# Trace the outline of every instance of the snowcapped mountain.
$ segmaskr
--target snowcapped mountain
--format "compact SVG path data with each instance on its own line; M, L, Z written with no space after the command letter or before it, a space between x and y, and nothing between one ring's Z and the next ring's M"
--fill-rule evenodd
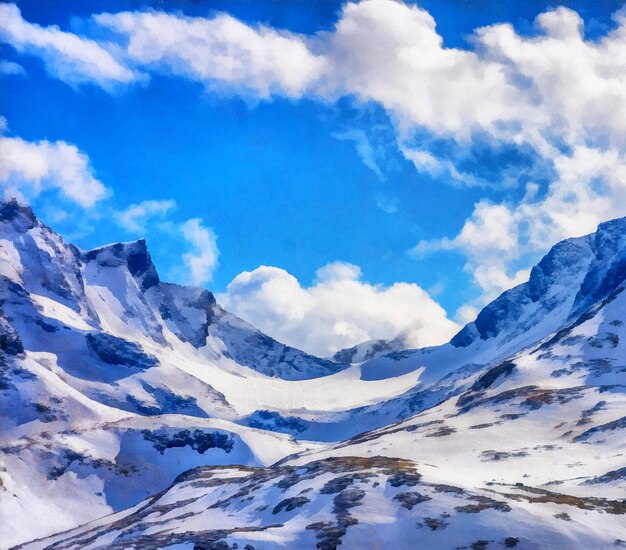
M86 253L69 244L39 221L29 208L8 201L0 206L0 392L1 396L0 547L26 543L23 548L336 548L607 548L626 544L626 292L626 218L601 224L595 234L558 243L532 271L529 281L501 295L446 345L407 351L392 343L360 345L326 361L281 344L219 307L210 291L161 282L144 241L110 245Z

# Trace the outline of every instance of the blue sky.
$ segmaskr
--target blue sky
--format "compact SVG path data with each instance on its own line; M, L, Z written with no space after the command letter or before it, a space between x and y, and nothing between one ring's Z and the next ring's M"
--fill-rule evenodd
M42 142L72 144L86 164L74 174L88 194L92 179L107 190L96 200L71 198L57 180L65 177L58 167L38 176L16 167L0 184L33 204L45 221L84 249L145 235L162 276L202 284L221 295L224 302L274 335L321 353L323 333L314 344L302 341L310 326L303 324L295 334L282 332L280 326L307 315L267 310L276 296L257 288L280 274L258 272L246 286L240 278L229 296L227 286L241 274L265 265L280 268L297 279L299 296L307 304L327 290L317 270L334 261L360 267L346 275L359 292L367 287L375 315L395 305L383 293L396 282L411 283L427 294L416 298L414 310L429 312L436 302L444 308L433 323L447 336L454 327L444 318L467 321L484 302L527 277L529 267L555 240L591 230L600 220L620 214L623 187L609 178L622 168L624 126L607 112L586 107L611 102L614 111L624 100L624 77L618 76L624 43L618 36L620 2L478 2L433 0L397 6L383 0L348 9L341 2L121 2L117 1L45 2L17 1L2 34L0 110L6 120L5 137L41 148ZM386 337L403 326L403 318L361 325L356 311L334 314L323 307L318 322L334 325L331 349L369 337ZM164 27L147 38L140 36L141 14L170 13ZM159 200L160 213L133 224L129 206ZM197 46L192 22L213 22L229 13L224 27L203 27L213 42ZM91 18L100 13L129 12L130 26L118 19ZM164 28L180 23L176 42L164 44ZM407 314L406 323L423 331L429 321ZM585 28L572 46L570 32L579 16ZM277 35L301 50L272 49ZM258 46L231 25L234 21L257 35ZM194 236L181 229L188 220L197 220ZM71 47L73 39L95 45L92 50ZM196 276L189 278L188 262L198 256ZM148 41L144 48L128 46L134 36ZM481 34L474 29L498 23L509 23ZM438 339L429 333L418 344ZM543 26L534 19L547 12ZM570 105L569 93L581 99Z

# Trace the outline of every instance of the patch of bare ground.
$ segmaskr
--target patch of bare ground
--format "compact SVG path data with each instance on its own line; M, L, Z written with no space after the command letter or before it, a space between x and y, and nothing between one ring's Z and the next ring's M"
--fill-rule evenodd
M555 403L564 404L574 399L582 398L584 394L585 386L577 386L569 388L553 389L552 388L546 389L533 385L529 385L507 390L485 398L485 392L483 391L476 393L466 393L459 397L456 404L459 408L458 414L464 414L479 406L492 405L496 405L508 402L519 401L520 406L533 410Z
M486 450L481 452L481 459L483 462L498 461L504 460L512 458L518 458L528 456L528 452L523 450L513 451L504 451Z
M602 511L611 514L615 514L619 515L626 514L626 499L620 500L613 500L595 497L581 497L560 493L553 492L535 487L526 486L520 482L514 485L504 484L498 484L505 487L514 488L516 492L512 492L492 491L510 499L520 501L524 500L533 503L550 503L570 506L585 510Z
M503 512L510 512L511 510L510 506L505 502L501 501L497 501L488 497L480 495L469 496L469 500L475 501L472 503L455 507L455 511L463 513L478 513L484 510L492 509Z
M399 493L392 498L399 502L405 509L411 510L417 504L431 500L430 496L421 494L417 492L412 491L408 491Z
M602 475L586 480L583 484L597 484L608 483L612 482L626 479L626 467L625 467L610 471Z

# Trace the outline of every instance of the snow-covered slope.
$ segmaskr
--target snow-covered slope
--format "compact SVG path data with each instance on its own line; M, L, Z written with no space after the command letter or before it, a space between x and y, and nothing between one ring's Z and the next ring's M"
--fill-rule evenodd
M276 400L293 401L309 379L343 371L348 366L319 359L279 343L219 307L209 291L161 283L144 241L112 245L88 252L80 251L40 222L29 208L12 201L0 204L0 422L2 470L0 474L0 547L63 529L135 503L151 493L162 489L189 466L235 462L263 466L312 444L297 442L287 435L271 433L233 423ZM367 403L393 396L394 388L373 388L362 397ZM32 523L34 510L43 518ZM327 406L337 404L325 396Z
M430 547L602 548L626 537L624 514L626 347L626 219L603 223L594 235L559 242L533 270L529 282L506 292L486 308L446 346L405 351L399 342L360 345L334 360L319 359L279 343L222 309L209 291L161 282L144 240L81 252L40 222L29 209L11 201L0 205L0 548L4 548L67 529L73 530L28 548L208 548L250 544L257 548L345 548Z
M624 546L626 528L626 295L621 282L607 297L563 329L485 371L474 374L467 390L408 420L351 438L345 442L299 453L268 468L210 467L193 469L178 477L171 487L132 508L46 540L24 546L29 549L128 548L315 548L442 548L598 549Z

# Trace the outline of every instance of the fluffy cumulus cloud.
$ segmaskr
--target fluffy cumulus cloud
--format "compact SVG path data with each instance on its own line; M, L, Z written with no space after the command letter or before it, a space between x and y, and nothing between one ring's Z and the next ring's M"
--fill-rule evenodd
M29 142L17 137L0 136L0 187L5 198L15 197L25 201L37 196L44 191L52 189L58 192L67 199L83 207L91 207L110 193L100 181L96 179L90 166L88 157L75 146L62 141L51 142L45 141Z
M529 266L554 240L587 232L603 219L626 214L624 166L626 162L626 10L615 12L613 28L594 40L585 37L583 21L575 11L561 7L538 14L534 33L520 34L507 22L476 29L467 48L446 48L430 13L418 7L389 0L367 0L344 5L333 29L308 36L244 23L224 14L195 18L154 11L94 15L91 24L107 32L107 42L25 22L13 4L2 4L2 39L22 51L42 56L52 74L71 83L88 81L104 86L111 81L131 83L143 73L173 74L201 82L209 89L266 98L278 95L293 98L307 97L329 102L348 95L358 104L375 103L383 107L394 124L399 149L418 170L443 181L472 186L499 185L464 167L463 161L477 141L496 150L504 145L533 153L545 173L555 176L540 187L528 178L518 184L528 186L522 201L494 203L481 200L457 235L417 244L416 251L455 250L467 256L467 267L483 294L483 301L525 278ZM355 135L339 135L340 139L352 139L367 166L381 176L365 140ZM503 187L516 184L515 167L501 174ZM452 143L452 148L440 148L442 142Z
M396 283L390 286L372 285L362 281L360 269L352 264L334 262L319 269L315 283L309 287L302 286L296 278L285 270L274 267L261 266L253 271L240 274L229 285L226 293L217 297L222 305L279 340L318 355L325 356L361 342L377 338L391 339L404 332L411 347L439 344L446 341L460 328L446 317L446 312L416 284Z

